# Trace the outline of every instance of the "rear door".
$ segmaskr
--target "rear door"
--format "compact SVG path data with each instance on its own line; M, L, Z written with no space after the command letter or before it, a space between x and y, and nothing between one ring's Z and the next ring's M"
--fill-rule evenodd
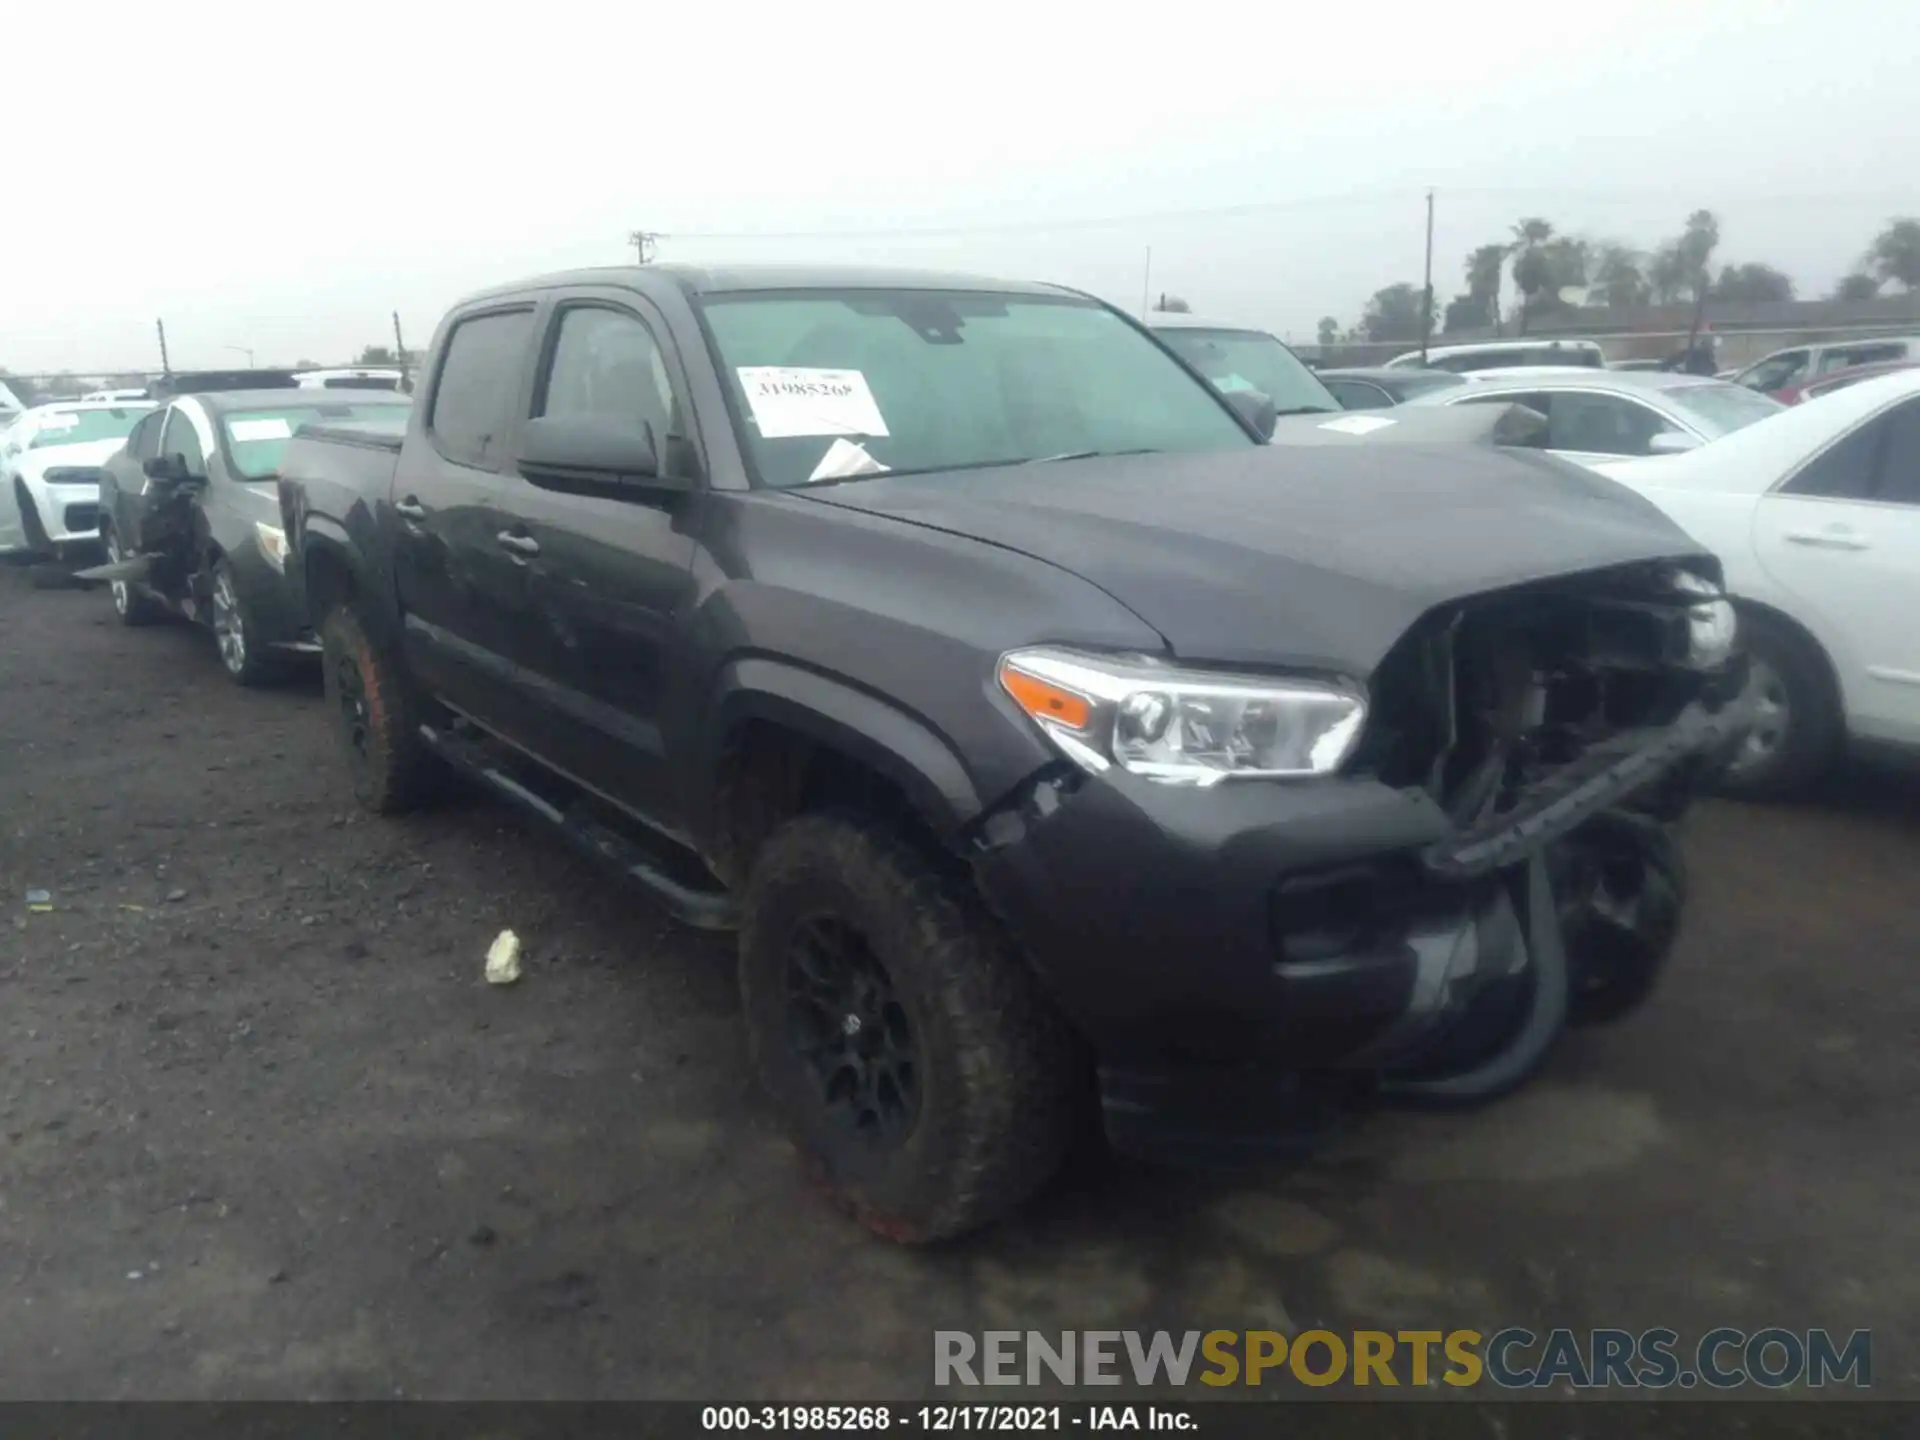
M521 474L508 467L511 521L496 538L527 579L528 606L514 640L513 665L532 690L527 704L544 712L540 758L682 839L671 802L661 728L669 639L693 597L691 520L699 511L700 494L624 487L611 491ZM631 291L586 288L561 294L545 318L541 358L526 408L529 416L646 428L664 473L698 484L704 465L685 405L686 381L662 318Z
M151 412L140 420L129 435L126 445L105 463L107 480L102 487L103 509L124 551L136 547L148 476L144 472L144 463L158 454L166 412L162 407Z
M1795 595L1840 668L1851 726L1865 736L1920 744L1920 609L1920 398L1912 398L1878 414L1832 444L1756 506L1754 545L1759 559L1778 584Z
M391 496L395 515L394 571L406 651L411 665L445 703L508 738L523 739L535 721L525 713L514 663L515 635L528 601L526 569L495 539L513 522L505 507L503 468L516 438L535 331L535 305L526 302L474 310L451 323L433 379L420 444L408 444Z

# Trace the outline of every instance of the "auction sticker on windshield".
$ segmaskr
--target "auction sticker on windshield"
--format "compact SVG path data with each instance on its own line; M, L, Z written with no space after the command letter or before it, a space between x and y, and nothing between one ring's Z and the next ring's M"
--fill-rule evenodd
M848 435L887 437L889 433L862 371L804 367L738 366L737 373L762 438L810 437Z
M231 423L230 432L232 440L237 443L243 442L288 439L292 434L291 426L285 418L273 417L262 419L236 420Z
M1360 436L1392 426L1396 421L1379 417L1354 415L1323 423L1317 428Z

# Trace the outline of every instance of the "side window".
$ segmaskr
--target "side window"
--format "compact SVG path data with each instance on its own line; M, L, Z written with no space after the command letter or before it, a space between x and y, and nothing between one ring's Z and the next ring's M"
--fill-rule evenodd
M1811 352L1803 350L1785 352L1761 361L1749 370L1740 382L1751 388L1765 392L1779 389L1797 382L1808 373Z
M1882 421L1886 434L1880 454L1879 481L1875 494L1876 500L1910 506L1920 506L1920 400L1909 400Z
M1358 410L1388 408L1394 403L1391 397L1383 390L1369 382L1331 377L1324 382L1329 390L1346 410Z
M157 410L150 413L137 423L127 442L127 448L133 459L140 462L158 455L162 426L166 411Z
M1874 487L1878 453L1887 432L1888 417L1881 417L1859 427L1830 446L1804 467L1782 487L1781 493L1799 496L1835 499L1865 499L1871 497Z
M1874 364L1904 359L1907 355L1904 343L1861 344L1845 347L1836 347L1825 350L1822 355L1819 370L1824 374L1861 365Z
M204 451L198 434L189 417L178 409L170 409L167 413L164 433L160 446L160 453L180 456L189 474L204 475L206 471Z
M537 387L533 410L534 417L594 416L621 420L646 426L666 474L686 474L688 465L683 410L674 392L661 348L645 324L629 312L596 306L576 306L561 311L545 375Z
M531 335L533 311L520 310L481 315L459 322L450 333L434 389L428 425L442 452L453 461L476 466L488 465L498 459L498 439L510 422L525 349Z
M1673 428L1658 413L1635 401L1615 396L1566 392L1552 397L1547 445L1549 449L1630 457L1649 455L1650 438Z

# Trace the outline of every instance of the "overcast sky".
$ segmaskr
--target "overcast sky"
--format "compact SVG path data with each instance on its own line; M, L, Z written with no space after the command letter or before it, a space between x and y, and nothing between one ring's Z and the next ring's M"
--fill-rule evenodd
M5 27L7 133L18 147L0 201L0 361L17 372L155 367L154 317L164 316L176 368L256 363L337 362L389 337L394 309L417 345L462 292L549 268L621 262L634 227L661 231L660 260L894 262L1061 281L1138 309L1149 245L1152 290L1179 293L1199 312L1309 339L1323 313L1349 324L1380 285L1421 279L1424 187L1438 188L1434 283L1442 301L1459 289L1464 252L1533 213L1570 232L1653 245L1703 204L1722 216L1721 261L1764 260L1792 273L1803 295L1824 294L1890 215L1920 213L1920 7L1903 0L1654 0L1568 7L1533 3L1166 5L742 3L723 6L359 3L226 6L171 0L163 5L37 6Z

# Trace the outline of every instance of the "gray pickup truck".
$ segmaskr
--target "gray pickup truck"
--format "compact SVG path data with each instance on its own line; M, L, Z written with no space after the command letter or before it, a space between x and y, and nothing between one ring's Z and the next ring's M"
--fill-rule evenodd
M744 1018L760 1079L826 1189L875 1230L906 1242L949 1236L1007 1213L1053 1173L1089 1100L1122 1150L1175 1159L1287 1145L1368 1096L1477 1103L1523 1082L1567 1024L1619 1017L1647 997L1678 933L1684 890L1673 828L1712 752L1736 731L1739 655L1715 560L1633 493L1547 455L1493 445L1368 439L1343 416L1290 443L1123 313L1063 288L895 272L650 267L534 279L462 301L437 330L405 437L306 431L286 448L279 487L291 579L321 637L341 752L362 803L383 814L422 802L449 771L465 772L645 886L690 923L738 929Z

